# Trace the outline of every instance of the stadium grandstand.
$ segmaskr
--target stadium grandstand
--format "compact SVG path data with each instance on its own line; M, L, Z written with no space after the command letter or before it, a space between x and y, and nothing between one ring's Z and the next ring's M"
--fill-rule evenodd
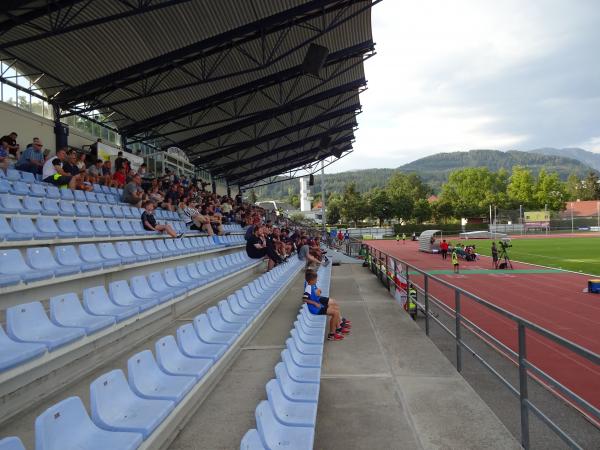
M382 272L373 258L368 271L357 258L319 247L320 230L305 229L243 200L244 189L311 175L351 153L365 84L364 62L375 55L370 10L381 0L5 0L0 8L0 204L0 450L242 449L483 449L529 448L529 442L496 414L428 336L417 326L371 272ZM316 273L319 297L330 298L331 320L313 314L303 300L309 269ZM534 427L531 441L550 449L556 442Z

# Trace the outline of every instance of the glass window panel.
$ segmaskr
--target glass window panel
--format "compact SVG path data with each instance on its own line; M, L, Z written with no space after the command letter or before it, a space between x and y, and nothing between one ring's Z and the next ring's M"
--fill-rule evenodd
M31 102L31 111L36 114L42 116L43 116L44 112L44 110L43 101L34 97L32 97Z
M31 87L31 83L30 80L26 77L22 75L18 75L17 78L17 83L18 85L28 89Z
M48 103L47 102L43 102L44 110L44 117L51 119L53 119L53 110L52 106ZM68 117L71 118L72 120L72 117Z
M108 140L109 138L109 131L106 127L102 127L101 134L101 138L104 140Z
M3 89L3 101L12 105L16 106L17 102L17 92L15 88L6 84L4 84Z
M18 104L17 106L22 109L29 111L31 110L31 96L28 94L22 91L18 91Z

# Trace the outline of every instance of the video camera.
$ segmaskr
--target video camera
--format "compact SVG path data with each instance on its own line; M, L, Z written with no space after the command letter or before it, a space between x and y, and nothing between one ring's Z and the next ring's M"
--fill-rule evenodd
M510 239L503 239L499 241L499 243L503 250L505 250L508 248L512 247L512 245Z

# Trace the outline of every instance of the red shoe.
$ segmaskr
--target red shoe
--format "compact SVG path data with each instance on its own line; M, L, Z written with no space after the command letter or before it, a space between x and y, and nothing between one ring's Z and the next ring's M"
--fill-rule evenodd
M344 328L340 328L336 330L336 334L337 333L347 334L350 333L350 329Z
M339 341L344 339L344 336L338 333L330 333L327 338L328 341Z
M351 325L352 323L350 320L344 319L343 318L342 323Z
M346 323L342 323L340 327L340 328L344 328L351 329L352 327L352 326Z

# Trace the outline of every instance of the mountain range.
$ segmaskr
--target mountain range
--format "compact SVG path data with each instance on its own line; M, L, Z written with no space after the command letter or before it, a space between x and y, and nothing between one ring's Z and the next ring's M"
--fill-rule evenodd
M384 187L392 174L397 171L417 174L437 192L452 171L467 167L486 167L493 171L504 169L510 172L515 165L527 167L536 175L542 168L550 172L557 172L564 181L572 172L583 178L592 170L600 171L600 155L578 148L557 149L553 148L542 148L529 151L505 151L480 149L461 152L440 153L421 158L396 168L367 169L329 174L325 174L326 192L342 192L346 183L355 182L359 191L364 192L376 187ZM299 184L297 180L290 180L255 189L258 199L286 199L291 195L297 195L299 191ZM315 176L315 185L312 189L313 193L319 193L321 189L320 176Z

